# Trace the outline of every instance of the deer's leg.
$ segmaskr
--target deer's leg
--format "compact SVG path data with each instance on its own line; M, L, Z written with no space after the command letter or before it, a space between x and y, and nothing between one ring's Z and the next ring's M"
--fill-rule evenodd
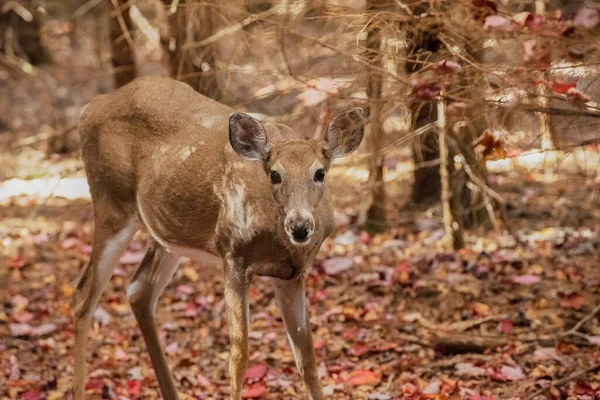
M286 327L288 334L288 338L293 352L297 367L307 387L311 400L320 400L324 399L317 371L314 349L309 321L307 313L304 283L303 279L284 280L274 279L275 293L276 299L282 314L282 318Z
M75 400L85 400L86 368L87 339L92 316L102 293L109 281L121 255L134 234L139 228L139 221L128 219L126 215L113 215L109 212L102 212L100 207L95 207L96 216L95 221L94 240L92 253L90 259L81 276L73 295L73 304L75 324L74 373L73 391Z
M159 385L163 400L174 400L178 399L177 391L168 366L160 343L155 321L155 310L158 299L170 280L179 263L179 256L171 253L152 241L149 248L133 278L127 290L127 295L145 342Z
M244 377L248 363L248 330L249 312L248 293L250 282L243 271L227 256L224 264L225 270L225 296L227 316L229 326L230 338L230 352L229 369L232 389L230 399L235 400L241 399Z

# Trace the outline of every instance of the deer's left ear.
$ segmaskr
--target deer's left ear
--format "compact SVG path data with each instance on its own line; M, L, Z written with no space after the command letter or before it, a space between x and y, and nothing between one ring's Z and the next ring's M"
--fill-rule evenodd
M235 152L247 159L252 160L258 160L265 161L268 157L271 147L269 143L266 131L260 122L252 117L243 113L233 112L229 118L229 137L230 143Z
M358 148L364 136L364 122L363 120L364 112L362 108L354 108L354 109L343 112L334 117L330 123L324 136L321 140L321 148L326 158L331 159L341 157L348 155Z

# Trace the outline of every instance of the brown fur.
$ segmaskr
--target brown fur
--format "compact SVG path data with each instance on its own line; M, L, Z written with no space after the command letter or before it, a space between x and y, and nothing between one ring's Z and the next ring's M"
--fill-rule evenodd
M118 256L135 231L145 224L151 235L148 253L132 280L128 295L148 347L164 399L177 399L176 390L158 342L154 320L154 308L158 297L170 279L184 250L199 251L224 261L226 298L232 341L230 368L232 379L232 399L238 400L247 362L247 290L253 275L258 274L286 280L301 279L311 265L322 242L333 230L334 223L330 197L325 184L317 184L313 179L314 168L329 168L333 146L339 144L335 151L340 154L354 150L362 138L362 129L353 131L350 139L346 141L339 127L362 121L362 111L355 110L337 117L324 141L301 141L290 128L280 124L262 123L272 149L264 162L247 160L234 151L229 139L228 120L233 110L199 94L186 84L167 78L145 77L134 81L111 94L99 96L88 105L81 116L80 131L82 152L95 212L94 248L90 262L83 273L75 295L76 333L75 400L84 399L84 373L87 327L100 294L108 282ZM302 361L302 372L313 399L322 399L312 352L312 342L305 318L285 318L295 331L291 337ZM297 208L310 212L314 221L314 229L308 245L300 247L292 244L284 228L285 214ZM302 310L304 302L303 284L292 284L284 310ZM276 187L271 184L267 172L272 168L280 168L285 184Z

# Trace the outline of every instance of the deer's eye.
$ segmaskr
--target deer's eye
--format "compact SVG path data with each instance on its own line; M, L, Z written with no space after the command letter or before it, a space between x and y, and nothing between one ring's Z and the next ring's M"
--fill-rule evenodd
M323 182L325 178L325 173L324 169L320 168L315 172L314 179L317 182Z
M282 180L281 176L278 171L272 170L269 173L270 179L272 184L279 184L283 181Z

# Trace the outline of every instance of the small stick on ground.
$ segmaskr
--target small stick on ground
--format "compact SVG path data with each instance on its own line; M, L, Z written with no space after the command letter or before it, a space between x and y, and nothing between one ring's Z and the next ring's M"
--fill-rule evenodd
M559 387L564 385L589 373L593 372L598 369L600 369L600 362L586 369L581 371L576 372L564 378L558 380L552 383L546 387L542 388L531 395L524 400L532 400L539 396L543 394L552 387Z
M578 333L579 329L587 322L597 314L600 310L600 303L596 305L596 306L592 311L585 316L579 321L570 329L560 334L561 337L572 335Z

